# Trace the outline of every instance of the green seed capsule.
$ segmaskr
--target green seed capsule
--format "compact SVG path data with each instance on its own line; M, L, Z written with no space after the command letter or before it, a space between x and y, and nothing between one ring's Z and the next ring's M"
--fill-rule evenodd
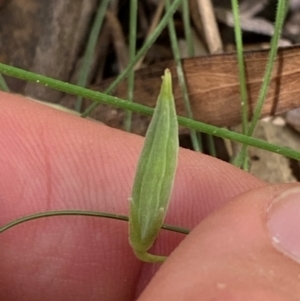
M144 146L139 160L130 201L129 228L129 241L137 257L141 260L148 262L161 262L167 257L150 254L147 252L151 247L159 232L163 223L167 210L173 185L177 164L177 159L179 146L178 137L178 125L172 89L172 80L170 71L167 69L163 78L163 82L154 113L146 135Z

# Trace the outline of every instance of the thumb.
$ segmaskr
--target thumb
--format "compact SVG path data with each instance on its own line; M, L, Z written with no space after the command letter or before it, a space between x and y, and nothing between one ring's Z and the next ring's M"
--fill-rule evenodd
M224 207L207 218L194 229L172 254L153 279L140 298L139 301L154 300L193 300L214 301L223 300L290 301L299 300L300 292L300 283L299 279L300 271L300 187L293 184L282 184L269 186L251 191L241 195Z

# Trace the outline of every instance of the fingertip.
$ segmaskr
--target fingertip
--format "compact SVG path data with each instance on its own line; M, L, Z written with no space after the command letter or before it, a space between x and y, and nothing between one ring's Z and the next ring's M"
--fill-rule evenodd
M3 105L0 121L1 125L0 138L2 142L0 164L7 167L1 169L1 224L21 216L39 211L58 209L73 209L94 210L127 214L129 197L136 165L143 142L143 138L70 115L36 103L19 96L1 93L0 100ZM211 212L227 203L230 199L246 190L264 185L260 181L224 162L190 151L180 150L178 173L167 221L172 224L193 227ZM138 269L127 269L128 265L118 254L128 254L129 249L126 237L127 227L123 227L119 238L115 236L115 227L110 227L107 232L102 228L103 237L107 237L105 247L101 245L101 251L112 246L112 241L119 246L119 253L113 253L115 257L110 259L123 268L123 275L137 273ZM168 251L177 245L182 238L166 235L162 245ZM101 274L101 279L114 280L119 270L111 267ZM145 267L138 278L149 279L149 270ZM108 266L108 260L100 255L98 265ZM52 243L56 245L60 240L55 238ZM22 260L18 258L18 264L22 264ZM92 245L91 252L97 247ZM27 253L33 256L29 248ZM132 288L137 283L130 283ZM18 161L11 160L16 157ZM67 247L72 248L71 244Z
M205 301L216 300L236 300L291 301L298 300L300 293L299 277L300 271L300 265L281 253L273 246L272 241L266 226L267 214L267 209L270 203L280 192L285 190L287 185L280 186L270 186L250 191L240 196L207 218L192 231L175 250L153 279L142 295L139 301L152 300L201 300Z

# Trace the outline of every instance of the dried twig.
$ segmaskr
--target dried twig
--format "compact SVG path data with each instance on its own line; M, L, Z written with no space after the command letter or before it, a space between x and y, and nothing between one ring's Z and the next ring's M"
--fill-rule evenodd
M223 52L223 48L222 43L219 32L211 0L197 0L199 13L201 17L204 33L208 47L210 53L213 54L221 53Z

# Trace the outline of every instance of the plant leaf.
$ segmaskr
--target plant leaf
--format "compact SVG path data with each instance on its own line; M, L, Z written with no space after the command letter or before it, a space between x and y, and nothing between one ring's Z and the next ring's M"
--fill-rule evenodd
M178 124L172 90L171 72L167 69L163 78L163 82L154 113L146 135L144 146L139 160L130 201L129 228L129 241L137 257L143 261L152 262L165 261L165 256L152 255L147 252L151 247L159 232L164 220L167 210L173 185L177 164L177 158L179 146L178 137Z

